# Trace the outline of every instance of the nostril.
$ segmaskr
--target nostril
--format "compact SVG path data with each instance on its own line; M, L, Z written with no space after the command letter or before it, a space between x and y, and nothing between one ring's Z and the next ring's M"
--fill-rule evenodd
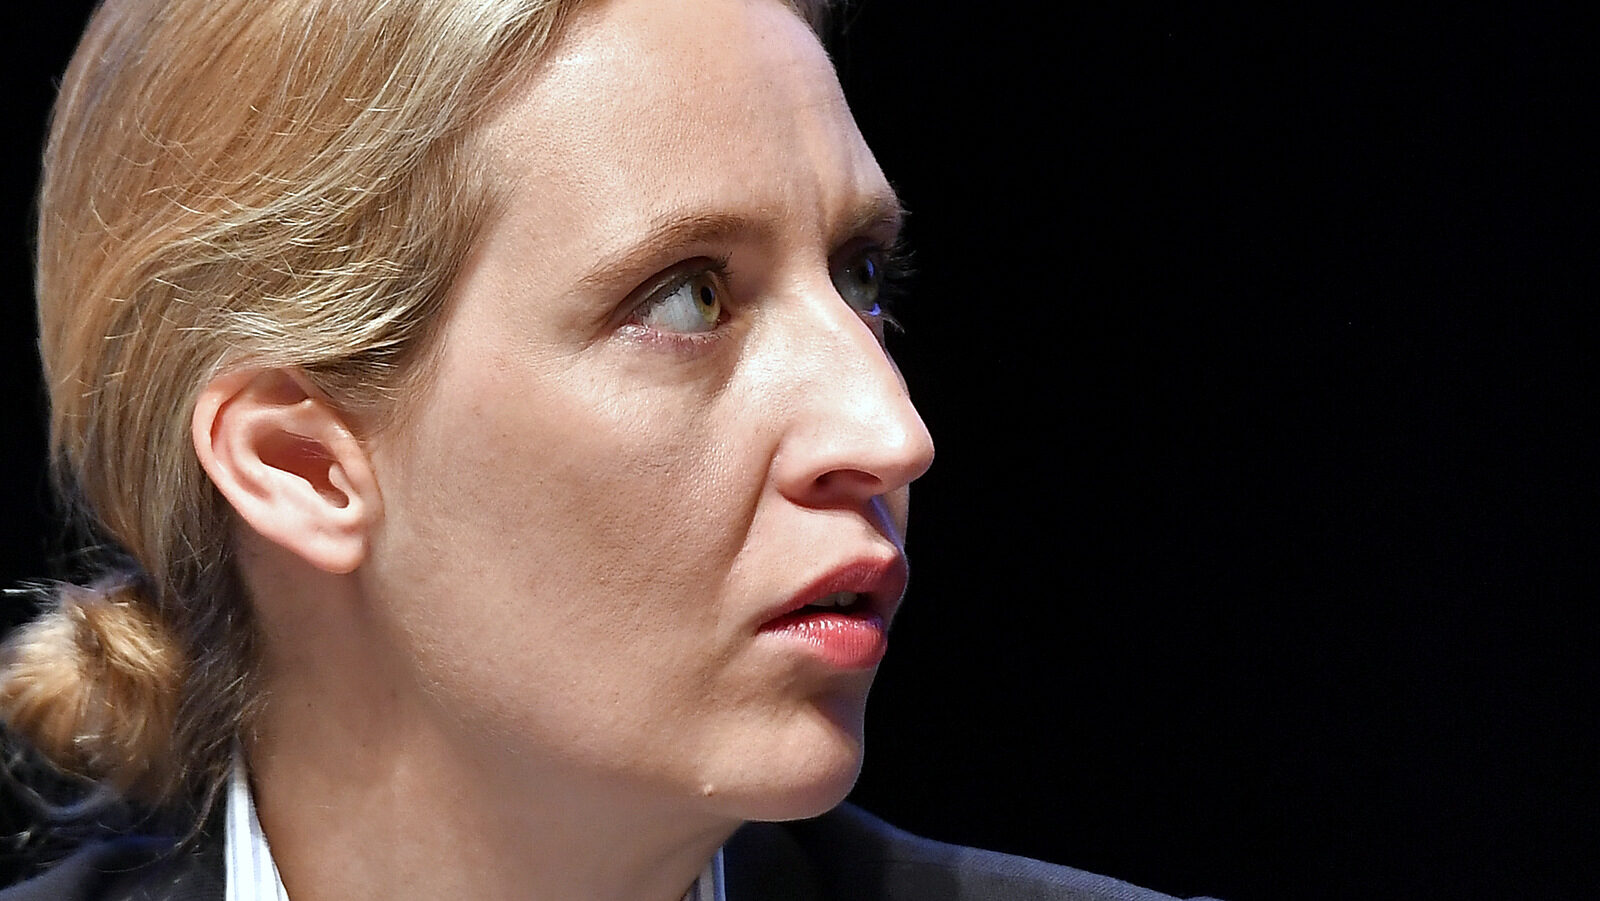
M884 484L881 479L867 472L850 469L837 469L823 472L816 477L815 486L819 491L836 493L869 498L883 492Z

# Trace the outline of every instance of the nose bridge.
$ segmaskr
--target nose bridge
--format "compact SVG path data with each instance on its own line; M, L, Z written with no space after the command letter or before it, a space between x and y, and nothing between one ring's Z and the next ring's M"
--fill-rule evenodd
M783 454L788 477L797 485L814 483L832 473L855 473L854 481L879 494L902 487L922 474L932 462L932 439L909 396L903 378L874 333L857 312L844 302L826 281L826 288L808 288L791 307L782 339L787 351L787 374L793 396L785 407L791 411Z

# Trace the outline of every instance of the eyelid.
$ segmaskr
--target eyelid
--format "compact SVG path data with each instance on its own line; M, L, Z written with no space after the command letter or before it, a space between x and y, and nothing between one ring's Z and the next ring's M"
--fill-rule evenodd
M884 223L881 228L859 233L838 245L837 249L830 255L830 265L834 265L855 255L874 251L880 254L887 260L906 260L909 256L909 248L903 232L896 223Z
M891 239L884 242L868 236L859 237L847 243L834 253L829 262L830 270L841 264L855 261L870 254L878 256L882 278L881 289L897 294L902 290L904 281L916 274L912 266L912 250L902 236L897 234Z
M838 224L839 228L832 233L831 245L838 249L834 255L858 242L866 241L885 247L892 246L900 240L907 217L907 212L896 196L891 193L875 197Z

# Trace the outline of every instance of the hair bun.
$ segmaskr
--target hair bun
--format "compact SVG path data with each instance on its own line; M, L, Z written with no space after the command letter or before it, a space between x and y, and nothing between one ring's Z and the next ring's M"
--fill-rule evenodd
M56 588L54 607L17 629L0 648L0 716L14 732L24 737L61 770L105 783L128 796L160 797L171 775L173 730L182 680L182 653L166 627L156 617L150 600L139 596L139 581L132 577L106 578L89 587L65 585Z

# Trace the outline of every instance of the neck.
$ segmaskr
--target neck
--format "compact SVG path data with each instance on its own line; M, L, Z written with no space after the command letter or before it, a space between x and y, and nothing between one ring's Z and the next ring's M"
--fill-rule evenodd
M329 758L308 754L306 741L275 742L266 735L311 735L305 728L286 732L271 729L248 753L258 812L290 897L298 901L438 898L653 901L679 901L736 824L686 824L682 817L570 774L529 774L525 769L512 780L501 762L469 760L412 746L377 744L382 753Z

